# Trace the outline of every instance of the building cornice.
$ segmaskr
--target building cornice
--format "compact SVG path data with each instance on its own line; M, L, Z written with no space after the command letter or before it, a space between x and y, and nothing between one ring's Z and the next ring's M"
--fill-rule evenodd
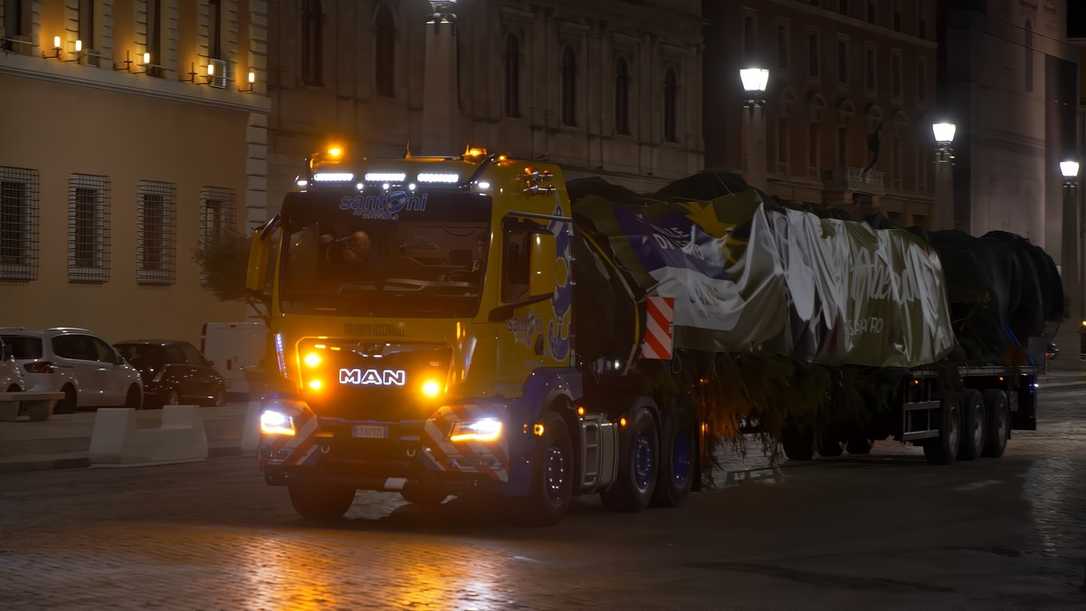
M899 41L911 45L928 49L933 51L937 49L937 43L931 40L895 31L891 29L872 24L864 20L841 14L831 9L816 6L796 0L768 0L768 2L789 8L798 13L813 15L871 33L875 35Z
M127 72L63 62L18 54L0 54L0 74L9 74L21 77L157 98L178 102L251 112L267 113L270 109L270 100L262 94L246 93L131 73Z

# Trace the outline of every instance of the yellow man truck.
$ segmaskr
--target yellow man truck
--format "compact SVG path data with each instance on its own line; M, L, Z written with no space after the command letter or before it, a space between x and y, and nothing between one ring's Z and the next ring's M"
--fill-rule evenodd
M679 504L699 482L715 436L748 430L770 431L793 459L870 450L870 440L887 436L922 445L933 463L1002 453L1012 422L1028 422L1035 404L1035 371L1028 363L1011 361L979 367L958 356L940 259L922 236L775 207L731 175L704 173L644 199L597 180L566 182L559 167L469 148L462 156L365 160L335 146L311 156L279 213L252 237L247 287L267 305L278 385L262 397L260 464L267 483L286 486L299 514L323 520L344 515L358 489L399 491L412 503L440 503L450 495L503 497L523 522L543 524L560 520L575 495L600 493L607 508L624 511ZM846 388L872 375L891 391L886 405L851 420L833 416ZM786 363L787 375L768 386L792 389L797 400L758 400L752 382L730 378L758 363ZM712 388L740 388L742 392L713 394Z

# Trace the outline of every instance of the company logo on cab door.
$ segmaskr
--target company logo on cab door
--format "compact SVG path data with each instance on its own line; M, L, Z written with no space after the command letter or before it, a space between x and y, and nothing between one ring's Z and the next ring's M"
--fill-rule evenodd
M386 386L404 386L406 382L406 371L398 370L356 369L340 368L339 373L339 381L341 385L363 385Z

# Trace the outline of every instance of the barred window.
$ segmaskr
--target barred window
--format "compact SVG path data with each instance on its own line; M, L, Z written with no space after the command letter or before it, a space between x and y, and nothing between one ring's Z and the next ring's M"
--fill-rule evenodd
M201 192L201 228L200 241L201 247L205 247L218 241L236 231L234 194L231 189L215 187L205 187Z
M137 194L137 280L142 283L153 284L172 284L175 280L175 233L176 229L175 186L171 183L144 180L138 183Z
M68 217L68 266L69 280L73 282L108 282L110 271L110 182L108 177L91 175L74 174L69 181L68 198L69 202Z
M0 166L0 280L16 280L27 281L36 279L39 251L38 229L39 205L39 176L37 170Z

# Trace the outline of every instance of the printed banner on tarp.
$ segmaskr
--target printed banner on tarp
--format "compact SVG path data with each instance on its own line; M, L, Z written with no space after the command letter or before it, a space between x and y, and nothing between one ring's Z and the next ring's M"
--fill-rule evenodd
M863 223L821 218L809 213L765 206L756 191L744 190L708 201L674 202L642 200L633 205L590 194L575 200L574 213L578 229L592 235L645 294L674 297L673 348L713 351L768 351L818 363L911 368L936 362L952 349L954 341L940 259L924 239L905 230L876 230Z

